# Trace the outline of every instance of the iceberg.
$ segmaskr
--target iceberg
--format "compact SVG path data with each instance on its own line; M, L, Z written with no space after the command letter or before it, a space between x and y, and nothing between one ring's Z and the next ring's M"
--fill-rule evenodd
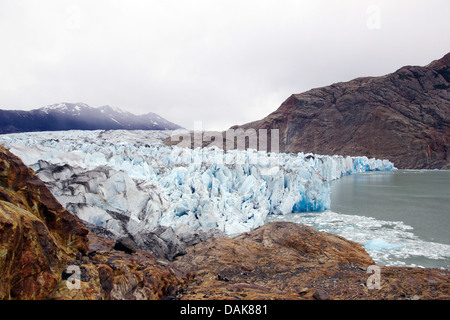
M398 244L393 244L389 243L382 239L373 239L368 241L364 244L364 248L369 251L382 250L390 250L400 248L403 246Z
M86 221L107 228L117 236L129 234L136 236L159 227L170 227L176 232L218 229L228 235L246 232L264 224L268 215L284 215L297 212L322 211L330 208L330 195L329 182L349 174L377 170L396 170L392 162L372 158L329 155L273 153L253 150L223 150L216 147L191 149L165 145L161 142L170 136L170 131L107 131L97 130L9 134L0 136L0 143L21 158L29 166L33 168L61 203Z

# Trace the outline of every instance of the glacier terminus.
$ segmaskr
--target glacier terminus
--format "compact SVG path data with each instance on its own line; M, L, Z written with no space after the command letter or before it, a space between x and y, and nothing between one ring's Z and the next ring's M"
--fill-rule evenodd
M0 135L0 144L19 156L44 181L61 204L89 223L106 229L116 237L131 235L138 241L142 235L160 227L167 227L161 237L170 238L171 233L179 234L213 230L218 230L228 236L250 231L264 224L268 215L283 215L289 213L326 210L330 208L330 195L329 182L349 174L378 170L395 170L394 164L387 160L333 155L297 154L274 153L252 150L223 150L216 147L191 149L165 145L161 142L170 136L171 131L156 131L99 130L95 131L70 131L23 133Z

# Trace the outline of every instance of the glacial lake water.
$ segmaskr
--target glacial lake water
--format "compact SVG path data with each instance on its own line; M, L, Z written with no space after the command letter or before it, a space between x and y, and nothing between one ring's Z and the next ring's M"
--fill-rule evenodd
M284 216L269 216L268 221L292 221L309 225L320 231L335 233L364 246L366 250L379 265L429 267L450 269L450 170L398 170L390 172L373 172L361 173L343 177L330 183L331 197L331 209L326 211L291 214Z

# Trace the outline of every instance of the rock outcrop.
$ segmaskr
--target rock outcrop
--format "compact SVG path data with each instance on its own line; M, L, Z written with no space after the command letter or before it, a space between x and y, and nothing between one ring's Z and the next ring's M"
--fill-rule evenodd
M67 261L88 253L88 247L87 230L78 218L59 204L41 180L37 178L32 170L24 165L20 159L16 157L0 146L0 284L0 298L31 299L43 299L53 290Z
M137 250L132 253L114 249L115 243L100 236L90 233L89 237L90 243L90 250L87 256L83 256L80 260L68 261L67 266L78 271L79 279L74 276L75 281L79 281L77 289L76 282L73 287L67 285L68 279L63 278L58 283L47 299L94 300L159 300L169 298L173 298L184 285L184 274L172 268L168 262L164 260L157 259L148 252Z
M174 266L189 272L190 283L181 296L182 299L318 299L322 300L333 299L450 299L450 274L448 270L375 266L373 260L360 245L336 235L316 231L310 227L288 222L272 222L251 231L233 238L218 238L210 239L188 249L187 254L176 259ZM380 268L379 289L372 287L372 272L370 268Z
M90 233L79 218L64 208L53 196L41 180L15 156L0 146L0 299L16 299L20 300L39 299L158 299L175 294L177 289L183 282L183 278L168 266L167 262L158 260L148 253L138 250L131 255L127 253L113 249L115 243L103 237ZM78 281L76 289L67 284L68 279ZM68 269L78 271L72 279Z
M389 159L398 168L428 168L449 169L450 151L450 52L441 59L434 61L426 66L405 66L390 74L379 77L365 77L310 90L300 94L293 94L275 111L263 119L231 128L232 129L268 129L270 134L270 129L279 129L280 152L300 152L322 154L334 154L356 156L363 155L380 159Z

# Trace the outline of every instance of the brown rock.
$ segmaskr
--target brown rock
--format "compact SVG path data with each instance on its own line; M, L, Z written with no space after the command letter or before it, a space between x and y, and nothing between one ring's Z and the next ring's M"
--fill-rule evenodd
M177 258L174 263L175 268L189 272L191 281L180 299L185 299L228 299L326 299L332 297L336 299L395 299L400 298L399 292L405 292L409 296L417 295L424 299L450 299L450 272L446 270L382 267L381 290L369 290L364 285L370 275L365 272L366 268L375 263L360 245L335 235L319 232L309 227L287 222L276 222L267 224L252 231L233 238L214 238L198 244L188 249L186 255ZM326 256L326 267L318 262L321 256ZM436 281L432 285L429 281L431 278ZM322 288L317 290L308 288Z
M136 250L132 256L120 251L112 250L114 243L100 236L88 233L81 220L61 206L33 171L24 165L21 160L0 146L0 299L160 299L166 296L173 296L183 285L183 273L174 271L169 265L160 265L151 254ZM78 273L69 272L67 267L75 267Z
M34 215L37 219L41 220L58 243L70 249L67 253L76 255L77 251L86 254L88 246L88 240L86 236L88 231L77 217L66 209L59 203L40 179L35 174L33 170L24 165L20 159L0 146L0 190L3 200L12 203Z
M109 294L113 287L114 283L113 273L113 269L107 265L103 264L99 264L96 268L97 268L99 278L102 288L105 292L107 294Z
M34 172L23 164L21 160L0 146L0 285L0 299L44 299L53 289L57 283L67 260L76 258L77 254L83 254L87 252L88 245L87 230L76 216L65 209L59 204L40 179L35 176Z
M179 274L168 265L161 265L151 254L137 249L132 256L122 251L112 250L113 242L95 234L89 234L91 250L95 250L95 255L88 256L89 262L81 265L84 274L81 280L80 289L69 289L65 281L60 281L51 295L46 298L53 299L68 299L91 300L103 299L120 300L154 300L162 299L167 296L175 296L180 289L184 287L184 281L181 273ZM75 263L69 261L68 264Z
M268 223L248 233L240 235L234 238L217 238L208 240L188 249L187 254L175 260L174 267L191 272L197 284L189 287L189 293L185 295L186 299L191 298L195 299L206 293L211 299L230 298L236 292L244 291L247 299L265 299L270 298L299 299L299 294L314 278L327 276L328 270L319 265L318 256L327 256L329 263L339 269L355 269L356 273L363 274L355 265L367 266L375 263L360 245L338 236L319 232L310 227L286 222ZM301 297L311 298L306 294Z
M330 300L330 297L326 291L322 290L316 290L313 296L314 299L319 300Z

